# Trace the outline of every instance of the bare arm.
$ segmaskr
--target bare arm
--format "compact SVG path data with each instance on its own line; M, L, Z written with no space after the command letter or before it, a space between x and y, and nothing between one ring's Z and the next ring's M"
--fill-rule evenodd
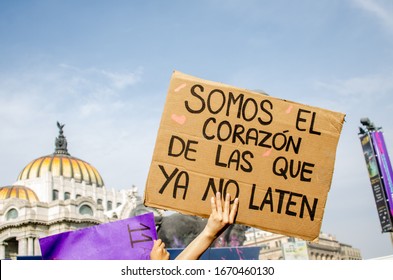
M224 204L224 210L222 207L221 194L217 192L216 196L211 198L211 207L212 211L207 223L203 231L176 257L176 260L195 260L199 259L201 255L205 252L214 241L229 225L234 223L235 218L237 211L239 202L237 197L234 201L232 208L230 208L230 194L227 194Z

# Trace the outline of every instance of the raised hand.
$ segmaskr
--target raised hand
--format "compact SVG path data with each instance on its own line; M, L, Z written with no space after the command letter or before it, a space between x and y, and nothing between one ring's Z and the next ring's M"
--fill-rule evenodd
M235 218L237 211L239 202L237 197L235 199L232 208L230 208L230 202L231 198L229 192L226 196L224 203L224 209L222 206L221 193L217 192L215 197L211 197L211 214L209 218L206 226L204 230L208 235L216 239L229 225L234 223Z
M227 194L224 203L224 209L222 206L221 194L218 192L215 197L211 197L211 213L209 217L208 221L203 231L175 258L178 260L196 260L200 258L200 257L214 241L229 225L234 223L236 215L238 208L239 202L238 198L235 198L232 208L230 206L230 201L231 199L230 194Z
M153 260L169 260L170 255L165 248L165 243L160 239L156 240L154 240L154 244L150 254L150 259Z

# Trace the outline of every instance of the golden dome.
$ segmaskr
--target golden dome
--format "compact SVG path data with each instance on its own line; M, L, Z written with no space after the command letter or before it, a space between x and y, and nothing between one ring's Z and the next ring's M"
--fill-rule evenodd
M84 182L89 185L96 184L97 187L102 187L104 184L102 179L100 175L97 170L93 166L86 162L80 159L64 154L56 154L44 156L34 160L29 163L20 173L17 180L24 180L38 178L42 177L43 179L50 172L53 177L57 177L62 176L69 179L75 179L76 182Z
M56 177L63 176L64 178L73 179L77 182L84 182L88 185L92 185L94 184L98 187L102 187L104 184L103 180L97 170L90 164L69 154L67 148L67 141L63 134L64 123L62 126L58 121L57 125L59 129L59 135L55 140L55 144L56 148L53 154L38 158L30 162L20 173L17 180L23 180L39 178L44 178L51 171L51 176Z
M15 198L27 200L31 202L38 202L39 200L35 192L29 188L24 186L16 185L12 185L14 186L9 186L1 187L0 190L0 200L3 200L11 198Z

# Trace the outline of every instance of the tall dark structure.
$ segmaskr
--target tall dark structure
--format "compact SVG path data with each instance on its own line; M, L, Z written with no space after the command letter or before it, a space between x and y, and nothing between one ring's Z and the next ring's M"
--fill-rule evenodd
M67 141L64 135L63 134L63 128L65 125L66 124L61 124L58 122L57 121L57 125L59 129L59 135L55 140L55 145L56 147L55 154L62 154L69 155L67 148Z
M372 188L380 221L382 232L393 232L393 172L388 153L386 147L381 127L375 127L373 123L367 118L362 118L360 121L362 125L359 129L359 137L361 142L366 163Z

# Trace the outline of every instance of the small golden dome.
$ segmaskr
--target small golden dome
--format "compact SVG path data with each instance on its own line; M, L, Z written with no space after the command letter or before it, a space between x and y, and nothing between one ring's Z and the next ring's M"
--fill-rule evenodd
M37 202L39 201L38 197L34 191L27 187L18 185L14 185L10 186L0 187L0 200L3 200L11 198L15 198L27 200L31 202Z

